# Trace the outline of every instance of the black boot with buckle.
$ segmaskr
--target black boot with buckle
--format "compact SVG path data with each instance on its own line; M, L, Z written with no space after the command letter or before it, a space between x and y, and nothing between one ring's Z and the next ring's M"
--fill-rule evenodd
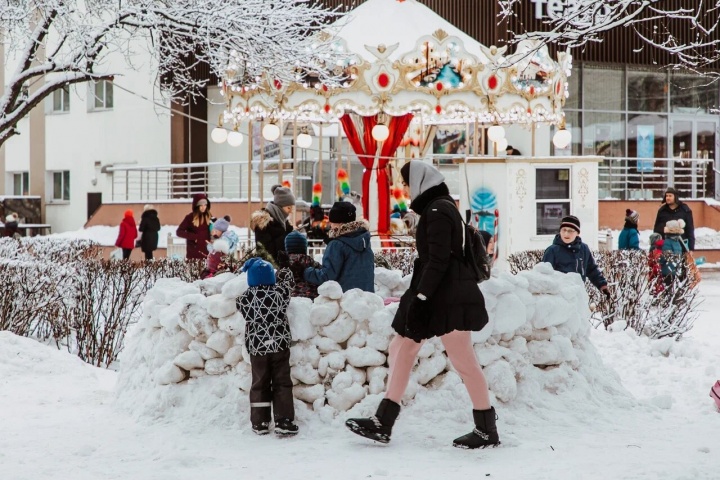
M345 424L352 432L375 441L386 444L390 442L391 430L400 411L400 405L388 399L383 399L380 404L376 412L375 416L368 418L358 418L348 419Z
M453 447L471 449L493 447L500 445L499 437L496 426L496 415L494 406L487 410L473 410L473 416L475 427L472 432L458 438L453 441Z

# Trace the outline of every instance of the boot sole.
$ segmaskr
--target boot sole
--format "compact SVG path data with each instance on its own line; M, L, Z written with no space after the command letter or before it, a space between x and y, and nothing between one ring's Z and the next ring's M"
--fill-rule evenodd
M298 434L298 431L294 431L278 429L276 427L275 432L275 434L280 437L289 437L294 436Z
M261 436L268 435L270 432L270 430L252 430L254 434Z
M388 444L390 440L390 436L385 434L379 434L367 431L363 428L355 423L356 422L347 421L345 425L352 432L358 435L383 444Z
M481 449L492 448L496 448L501 445L501 442L497 442L499 443L493 444L481 445L477 447L473 447L466 445L459 444L453 443L453 447L463 449L469 450L470 449Z

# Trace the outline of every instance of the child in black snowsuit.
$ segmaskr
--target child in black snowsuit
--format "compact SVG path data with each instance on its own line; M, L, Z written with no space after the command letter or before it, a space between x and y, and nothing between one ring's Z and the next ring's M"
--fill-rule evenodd
M294 422L294 411L292 385L289 366L291 334L287 314L292 289L294 285L293 276L289 269L281 269L278 273L278 284L271 264L259 258L252 258L243 265L242 271L246 272L249 288L237 301L238 308L246 320L245 345L250 355L252 375L252 383L250 391L251 422L253 431L261 436L270 432L271 411L275 422L275 433L282 435L296 435L299 429Z

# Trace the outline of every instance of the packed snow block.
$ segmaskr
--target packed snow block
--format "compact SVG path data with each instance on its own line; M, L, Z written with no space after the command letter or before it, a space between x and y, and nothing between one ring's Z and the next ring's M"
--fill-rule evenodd
M313 338L317 333L315 326L310 322L310 315L313 305L312 299L295 297L292 298L288 307L287 314L293 341L304 341Z
M236 275L230 272L225 272L209 278L193 282L194 285L198 286L201 292L207 296L217 295L221 293L224 286L227 282L236 278Z
M505 293L498 296L495 312L495 320L493 328L493 334L501 334L512 333L519 327L526 322L526 317L525 306L517 295L513 293Z
M339 344L347 341L352 336L356 329L357 322L347 313L343 312L331 323L320 330L322 335L331 339Z
M385 364L386 356L382 353L369 347L360 348L354 347L346 348L346 358L348 363L355 367L359 367L380 366Z
M375 294L383 299L385 299L393 296L392 291L388 288L382 285L376 285L375 284L374 289Z
M553 336L557 335L557 328L553 326L545 328L541 329L533 329L530 336L529 340L544 341L549 341Z
M441 353L439 353L427 358L420 359L418 366L416 368L416 377L419 384L425 385L445 370L447 366L447 358Z
M226 297L220 294L218 294L207 297L206 308L208 313L215 318L221 318L229 316L238 310L235 300Z
M235 311L234 313L226 317L218 319L218 327L219 329L228 333L233 336L244 335L245 329L245 320L242 315L239 311Z
M388 369L385 367L369 367L367 370L367 375L369 387L369 392L372 394L379 394L385 391L385 380L388 374Z
M224 373L229 370L230 367L225 363L224 359L220 358L216 358L205 361L205 372L209 375L219 375Z
M197 340L193 340L189 345L188 348L193 351L199 353L202 358L207 361L208 360L220 357L222 355L216 351L206 346L206 344Z
M367 340L367 335L368 335L367 331L360 326L356 331L348 340L346 346L349 347L356 347L361 348L366 346Z
M318 294L323 297L333 300L339 300L343 297L343 293L342 288L338 282L332 281L328 281L321 284L318 288Z
M223 359L225 363L231 367L236 366L242 359L242 353L243 345L234 345L224 354Z
M207 310L203 309L197 305L187 305L181 313L179 323L185 330L197 340L204 342L217 330L217 321L207 313Z
M435 344L428 340L423 343L420 349L417 356L419 358L428 358L433 355L436 351Z
M350 374L353 382L358 384L365 385L367 380L367 374L366 369L355 368L351 365L346 365L345 372Z
M515 399L518 391L514 368L506 361L502 360L497 360L484 368L484 373L489 387L497 399L503 402L509 402Z
M168 385L182 382L186 377L186 373L171 361L168 361L155 372L155 380L158 385Z
M311 385L307 385L299 384L293 387L293 397L307 403L312 404L319 399L324 399L325 393L325 387L321 384Z
M340 312L340 306L338 301L320 297L316 297L310 311L310 322L315 326L321 327L329 325L333 320L337 318Z
M527 288L517 288L513 293L517 296L524 307L525 311L526 321L529 322L531 321L535 313L536 309L536 297L532 294L531 294Z
M351 289L344 293L343 297L339 303L343 311L351 316L354 320L359 321L367 320L377 311L384 307L383 299L379 296L373 293L363 291L359 289Z
M516 288L514 284L514 280L510 274L505 272L496 277L492 277L479 285L482 292L492 296L499 296L503 294L513 292Z
M235 341L232 336L228 333L222 330L218 330L211 335L206 342L206 346L218 352L221 356L226 354Z
M333 340L329 338L320 336L316 336L310 340L319 350L323 354L327 354L332 352L336 352L342 350L339 344Z
M344 369L346 362L345 351L337 351L335 352L331 352L320 358L318 365L318 373L323 377L329 374L332 374L340 371Z
M485 367L496 361L502 357L503 350L497 345L475 344L474 347L475 354L477 358L480 365Z
M527 345L527 341L524 337L520 336L515 336L509 343L508 348L512 351L521 356L529 358L529 351Z
M371 333L367 335L366 342L365 346L372 348L379 351L387 351L389 347L391 340L390 336L378 333Z
M536 366L545 366L558 365L562 363L562 358L560 350L557 344L549 341L538 341L534 340L527 343L527 345L530 356L530 362Z
M148 363L152 369L157 369L168 361L172 360L179 354L187 350L193 339L187 332L183 330L173 333L169 331L160 329L153 336L156 341L142 345L145 351L143 357L151 359Z
M222 286L221 294L227 298L235 300L241 296L249 287L247 280L247 274L244 272L239 275L235 275L235 278L228 281Z
M189 350L178 355L173 361L174 364L183 369L189 371L193 369L203 369L205 362L198 352Z
M168 331L173 331L180 327L179 323L181 314L186 305L179 303L174 303L171 305L162 307L159 312L158 321L161 326Z
M397 270L389 270L385 268L380 267L376 267L374 273L374 282L376 287L381 286L385 287L390 290L392 290L396 288L402 284L403 278L401 272Z
M574 367L578 362L578 358L570 338L562 335L556 335L550 338L550 342L555 345L558 349L560 354L560 361L565 362L571 363Z
M351 373L346 371L344 371L337 374L333 379L331 383L331 388L337 392L340 392L345 389L358 382L355 382Z
M392 327L392 323L399 304L392 304L373 313L373 314L368 321L368 328L370 333L375 333L389 337L393 335L394 331Z
M316 346L311 343L305 342L299 342L291 346L289 364L292 366L303 363L309 364L316 369L321 358L320 352Z
M208 374L204 371L204 365L202 369L194 369L189 372L189 378L194 379L204 377L208 375Z
M536 297L536 303L535 314L532 321L533 325L536 329L540 329L561 324L568 320L568 310L570 305L559 296L557 295L538 294Z
M197 286L187 283L177 278L160 278L155 283L151 289L146 294L146 299L151 299L162 305L169 305L179 298L187 295L200 294L200 290Z
M332 389L328 390L325 394L329 405L338 411L347 411L366 396L366 391L364 387L358 384L353 384L339 391Z
M320 383L320 377L317 370L313 368L310 364L303 363L291 367L291 377L306 385L314 385Z
M559 293L560 287L555 274L560 273L554 271L551 264L542 262L535 265L532 270L526 272L525 277L528 282L528 290L533 294L547 294L554 295Z

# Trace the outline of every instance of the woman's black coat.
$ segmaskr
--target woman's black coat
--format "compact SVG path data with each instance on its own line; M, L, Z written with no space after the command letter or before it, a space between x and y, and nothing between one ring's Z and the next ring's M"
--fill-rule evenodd
M158 216L158 212L154 209L150 209L143 212L139 226L139 230L142 234L140 241L140 247L142 252L152 252L158 248L159 232L161 227Z
M393 328L401 335L405 336L406 317L409 305L418 292L424 294L431 313L424 338L444 335L455 330L468 331L479 331L487 324L488 318L483 296L474 277L474 273L471 267L465 264L462 252L462 239L463 225L461 216L454 201L450 196L446 185L442 183L425 191L412 202L411 208L420 215L416 236L416 243L418 258L415 263L410 287L403 296L392 324Z

